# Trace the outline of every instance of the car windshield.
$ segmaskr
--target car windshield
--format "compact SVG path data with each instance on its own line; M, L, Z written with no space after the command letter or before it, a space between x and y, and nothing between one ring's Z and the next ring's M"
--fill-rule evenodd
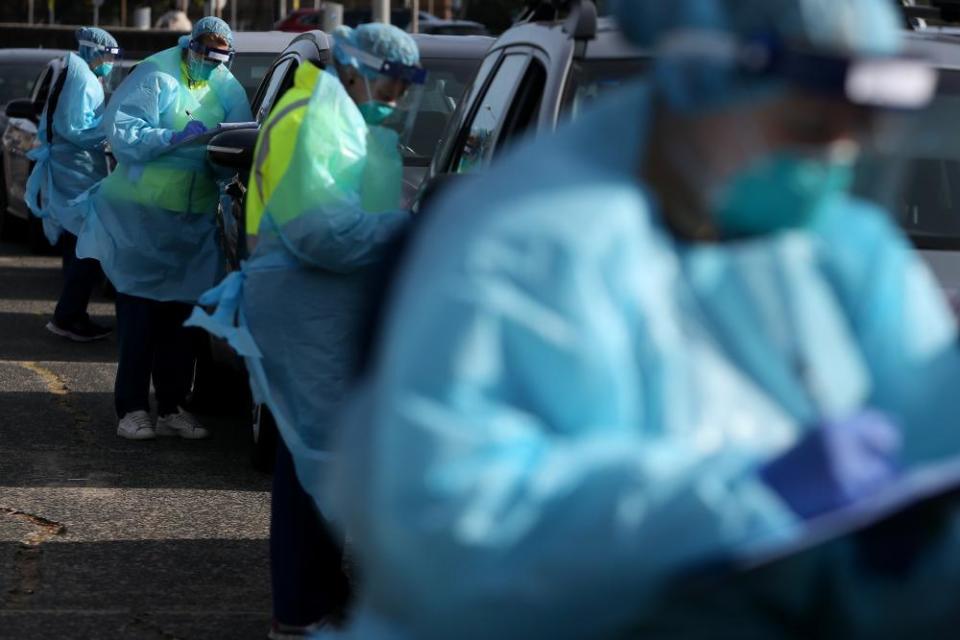
M37 77L48 61L26 61L28 62L6 63L0 64L0 104L5 104L13 100L30 98L32 89Z
M428 166L438 146L449 121L480 63L479 59L423 58L422 63L427 70L428 75L412 126L408 122L410 113L400 109L385 125L400 132L404 162L408 166Z
M917 130L909 129L906 135L898 133L899 144L885 146L888 152L876 163L865 161L860 166L855 190L863 195L879 200L890 208L900 225L918 247L924 249L960 249L960 133L954 135L951 123L960 107L960 71L941 71L938 94L934 102L915 123ZM889 193L878 192L878 187L889 189ZM896 175L889 175L891 166ZM930 125L941 122L942 127Z
M588 59L575 62L573 67L570 86L565 101L565 107L568 117L575 119L597 99L608 92L621 86L627 81L643 72L648 65L644 59Z
M248 98L251 103L258 88L277 57L276 53L250 53L238 52L232 63L231 68L233 74L243 87Z

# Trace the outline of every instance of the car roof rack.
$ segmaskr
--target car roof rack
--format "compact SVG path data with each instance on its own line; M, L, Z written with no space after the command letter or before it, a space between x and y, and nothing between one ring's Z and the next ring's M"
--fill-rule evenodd
M526 7L521 13L517 21L518 24L537 22L556 22L564 19L563 30L576 40L591 40L596 37L598 29L598 11L594 0L528 0Z

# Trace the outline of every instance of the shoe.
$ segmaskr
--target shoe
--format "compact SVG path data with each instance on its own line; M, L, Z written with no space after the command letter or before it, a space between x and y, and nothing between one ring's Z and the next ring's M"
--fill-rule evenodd
M149 414L145 411L140 410L127 413L123 417L119 422L117 433L119 437L132 440L145 440L156 438L156 433L152 425Z
M52 320L46 325L46 329L54 334L68 339L73 341L82 343L91 342L105 338L113 332L112 328L102 326L94 322L88 318L77 321L68 326L59 325L56 320Z
M185 439L202 439L206 438L210 435L209 431L200 424L196 417L181 408L177 412L164 416L158 417L156 428L156 434L160 436L178 436Z

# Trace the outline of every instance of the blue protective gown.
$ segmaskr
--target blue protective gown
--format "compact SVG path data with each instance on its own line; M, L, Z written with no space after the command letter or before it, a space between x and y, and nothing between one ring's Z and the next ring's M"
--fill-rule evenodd
M101 128L105 97L100 79L91 71L87 62L73 52L66 56L65 78L57 106L53 115L53 144L47 129L47 110L41 115L38 133L39 146L31 151L27 156L36 162L27 182L25 200L31 211L43 221L45 235L52 245L56 243L63 229L75 235L79 233L88 208L85 202L77 203L72 201L107 176L107 165L104 147L105 135Z
M174 47L143 60L112 96L103 122L119 167L93 191L88 199L90 211L79 238L77 256L98 259L110 280L120 293L161 301L194 302L223 275L224 259L216 237L216 209L220 192L213 169L206 160L205 144L189 145L170 150L170 138L191 120L201 120L209 129L223 122L249 122L252 117L244 89L225 66L217 67L208 82L188 86L181 47Z
M631 626L656 611L656 596L667 580L706 561L794 540L803 525L757 475L758 467L782 453L824 418L844 419L867 407L890 413L904 430L907 468L960 451L957 337L952 317L930 275L890 221L869 205L844 197L823 210L815 228L750 241L709 245L680 244L665 230L650 196L637 182L651 109L647 90L635 86L556 135L522 147L481 177L440 200L406 264L372 379L347 405L334 467L328 512L348 531L363 574L361 606L348 638L581 638L646 637ZM885 587L886 606L904 595L900 582ZM944 568L959 575L956 561Z
M329 455L333 419L355 370L361 330L369 303L367 286L370 270L410 215L398 209L402 185L402 162L395 133L381 128L368 128L337 77L325 72L319 76L296 140L260 140L273 153L292 152L291 162L267 201L257 247L241 273L234 273L200 300L201 304L218 307L210 315L198 308L186 325L198 326L226 340L245 359L255 400L269 407L293 459L301 485L314 496L322 494L322 478ZM269 123L264 135L271 135Z

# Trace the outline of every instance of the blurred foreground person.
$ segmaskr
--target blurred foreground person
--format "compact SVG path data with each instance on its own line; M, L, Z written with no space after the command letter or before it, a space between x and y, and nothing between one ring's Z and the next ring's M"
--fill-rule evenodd
M25 200L32 212L43 220L44 233L53 246L59 242L63 257L63 288L52 319L46 326L49 331L77 342L91 342L108 336L113 331L90 320L87 309L93 289L104 277L97 260L76 258L76 243L87 209L86 202L76 203L75 199L107 176L106 141L101 125L105 104L103 82L109 75L120 50L114 37L103 29L85 27L77 30L78 52L66 55L65 65L51 91L40 119L38 134L39 146L28 154L35 163L27 182Z
M227 67L233 55L231 30L223 20L207 16L196 23L192 35L183 37L179 45L154 55L141 62L113 95L105 119L105 129L119 167L91 194L89 212L78 241L77 256L98 259L117 292L117 315L120 351L115 393L119 437L140 440L165 435L196 439L209 435L194 416L181 409L192 383L195 352L190 332L182 326L190 313L192 303L223 274L224 260L216 236L216 211L220 191L203 144L189 144L193 138L224 122L241 122L253 119L244 90ZM156 392L159 413L156 428L151 424L149 398L151 378Z
M297 72L296 83L275 108L258 142L247 207L248 234L258 237L256 247L246 267L200 300L202 304L220 306L211 316L198 309L189 322L226 339L245 358L255 399L267 406L275 418L281 438L274 476L271 539L275 623L271 638L291 637L342 620L350 590L342 568L342 541L332 538L310 495L320 493L329 450L331 424L357 360L357 346L367 307L367 282L372 267L410 216L400 208L402 185L402 160L397 133L380 125L424 82L416 41L398 28L370 23L354 29L344 27L333 32L335 67L326 73L306 63Z
M515 638L776 637L873 636L952 626L960 580L960 530L949 519L910 564L909 580L884 565L904 552L894 535L886 553L844 546L826 561L787 571L755 594L717 589L686 610L670 599L674 581L708 566L797 541L817 518L854 508L892 488L904 474L960 452L957 338L953 319L933 280L884 211L849 194L859 150L876 141L882 117L928 104L936 86L934 71L902 57L898 20L887 0L627 0L618 9L626 34L657 55L650 81L624 92L556 135L519 149L493 169L440 199L405 263L371 377L349 404L335 461L331 514L352 538L361 575L361 604L349 638ZM728 610L710 611L711 598L732 597Z

